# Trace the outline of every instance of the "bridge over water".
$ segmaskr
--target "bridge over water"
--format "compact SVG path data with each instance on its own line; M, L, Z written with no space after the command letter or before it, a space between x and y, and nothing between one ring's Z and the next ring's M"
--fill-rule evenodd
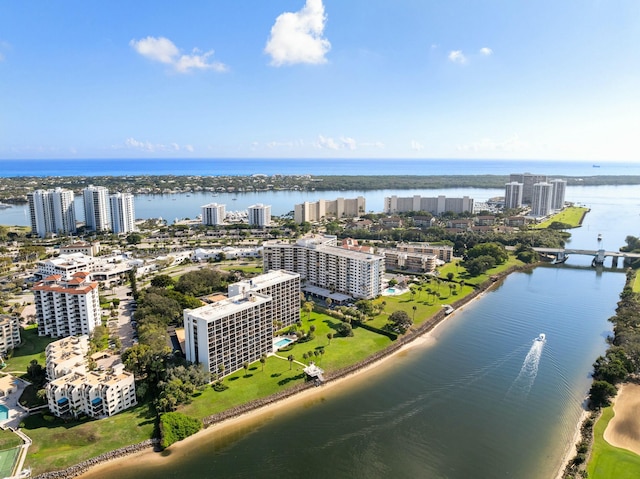
M610 257L612 260L612 267L617 267L619 258L623 258L623 264L633 259L640 258L640 253L634 253L615 251L607 251L603 249L593 250L565 248L553 248L535 247L532 249L539 253L556 256L556 262L565 262L568 256L573 254L589 256L593 257L592 265L603 265L606 257Z

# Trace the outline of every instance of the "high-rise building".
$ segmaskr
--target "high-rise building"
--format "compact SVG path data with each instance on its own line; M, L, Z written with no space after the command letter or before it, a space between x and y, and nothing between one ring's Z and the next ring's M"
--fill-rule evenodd
M553 188L551 184L545 182L543 183L537 183L533 185L533 196L531 206L531 215L535 217L543 217L549 215L551 212L552 196Z
M66 235L76 233L76 219L74 207L74 195L73 191L60 188L53 190L37 190L28 194L27 196L30 212L30 216L32 233L44 238L49 234L55 234Z
M125 234L135 230L135 221L134 198L133 194L127 193L117 193L110 196L111 218L112 231L116 234Z
M552 196L551 209L558 211L563 209L565 201L566 185L566 181L559 179L555 179L550 182L552 186Z
M99 300L98 283L90 281L90 272L76 272L70 277L64 278L60 275L52 275L36 283L32 288L35 301L38 332L39 336L63 337L79 335L89 335L100 322L101 310Z
M523 185L522 183L517 182L512 182L505 184L505 198L504 209L517 209L522 207Z
M384 272L384 257L338 247L336 237L331 235L316 235L302 238L293 244L276 240L263 243L263 270L285 270L298 273L305 284L304 290L313 290L314 294L329 297L335 292L353 298L373 299L382 293L382 279Z
M522 174L510 174L510 182L517 182L523 184L522 203L524 204L531 205L533 200L533 185L537 183L547 183L547 175L536 175L529 173L524 173Z
M188 360L202 364L209 371L214 374L228 375L241 368L245 362L250 363L256 361L264 354L269 354L274 351L273 336L276 323L278 328L293 325L300 320L300 275L287 271L272 271L262 275L230 285L228 289L228 298L196 309L184 311L185 349Z
M436 197L423 197L419 195L415 195L412 197L399 197L395 195L393 196L384 198L384 212L391 214L413 211L424 211L432 213L434 215L440 215L447 212L458 213L473 212L474 206L474 200L466 196L459 198L446 198L443 194Z
M249 225L258 227L262 228L263 227L270 226L271 222L271 205L264 205L259 203L248 207L248 221Z
M201 207L202 213L202 224L210 226L215 225L219 225L223 224L225 219L226 213L226 208L224 204L211 203Z
M110 217L108 196L110 195L107 187L90 185L83 190L83 198L85 218L85 225L88 230L100 232L110 230Z
M299 224L305 222L316 222L328 217L342 218L349 217L356 217L366 212L366 201L364 197L360 196L355 198L338 198L335 200L328 200L322 199L315 202L306 202L294 205L294 221Z

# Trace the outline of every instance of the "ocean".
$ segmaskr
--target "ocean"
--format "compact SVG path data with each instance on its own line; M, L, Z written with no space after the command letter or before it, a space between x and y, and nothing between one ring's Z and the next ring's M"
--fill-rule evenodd
M640 175L640 163L604 162L598 165L588 162L560 161L545 161L430 159L413 160L409 159L96 159L52 160L0 160L0 177L41 176L117 176L140 175L186 175L231 176L259 174L272 175L477 175L504 175L526 172L556 176Z

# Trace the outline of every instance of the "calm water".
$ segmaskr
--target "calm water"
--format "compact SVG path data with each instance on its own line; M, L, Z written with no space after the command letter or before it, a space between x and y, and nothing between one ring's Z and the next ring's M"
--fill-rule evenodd
M528 274L513 274L499 288L463 309L436 330L436 343L418 346L354 387L296 407L277 418L264 419L224 436L205 437L187 450L183 449L158 465L141 467L133 461L87 477L96 478L199 478L299 477L376 478L417 478L480 479L487 478L547 479L553 477L572 438L581 412L580 407L590 383L589 373L593 360L606 349L605 338L611 329L607 319L613 314L617 297L624 282L624 274L565 268L545 267ZM543 345L534 341L540 332L546 333L547 341Z
M622 272L600 271L589 268L573 268L591 259L578 257L561 267L540 267L531 272L511 275L500 286L464 308L437 329L435 343L419 345L376 370L365 380L355 379L339 392L328 390L326 396L224 434L205 437L154 465L141 466L133 460L87 476L91 478L141 478L216 477L239 478L255 477L294 478L302 477L491 479L495 478L548 479L555 475L571 442L590 383L591 364L606 348L605 338L611 333L607 319L612 316L625 279ZM629 188L583 188L573 199L593 208L582 229L574 230L573 246L591 248L599 232L612 247L621 245L626 234L637 234L640 200ZM543 345L533 340L542 332L548 339Z

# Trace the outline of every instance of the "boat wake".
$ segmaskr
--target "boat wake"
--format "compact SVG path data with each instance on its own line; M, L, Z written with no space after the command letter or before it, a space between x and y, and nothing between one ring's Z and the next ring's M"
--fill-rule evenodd
M546 336L542 332L534 341L529 351L526 356L520 371L518 375L507 391L507 398L515 395L524 397L528 396L537 375L540 361L546 340Z

